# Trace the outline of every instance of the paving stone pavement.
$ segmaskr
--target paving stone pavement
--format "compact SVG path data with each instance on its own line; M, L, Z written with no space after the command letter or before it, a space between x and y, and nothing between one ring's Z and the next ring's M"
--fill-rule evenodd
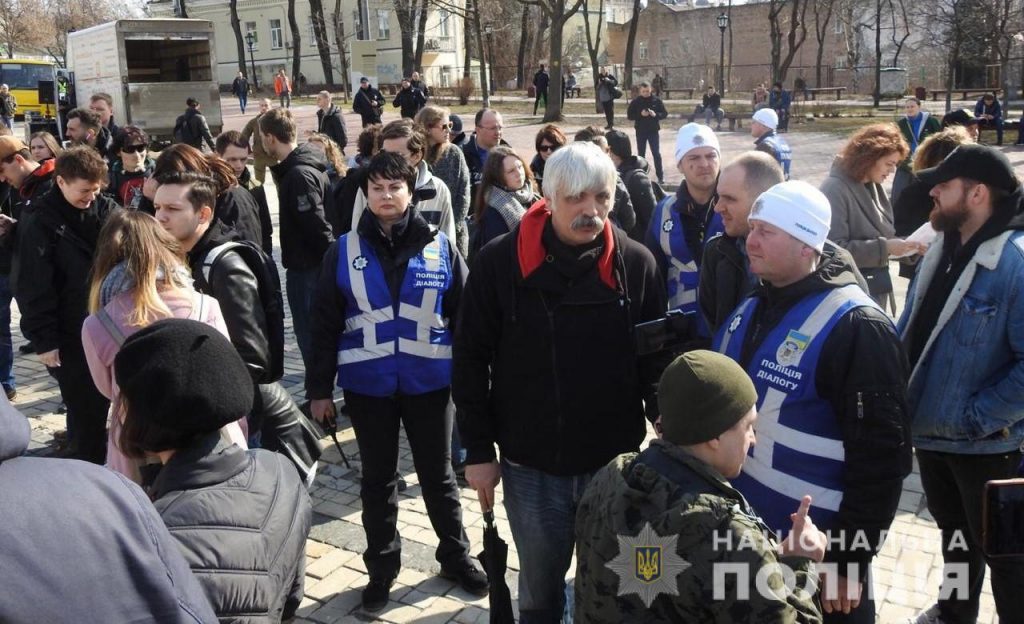
M420 495L408 445L403 436L400 451L400 470L410 485L399 497L398 527L403 540L403 565L386 608L374 617L359 612L360 594L368 579L361 555L366 543L362 529L357 474L345 468L339 454L327 437L318 475L310 490L315 520L306 548L307 564L306 593L295 622L326 624L345 622L453 622L464 624L488 622L487 599L472 596L437 576L439 567L432 555L437 544ZM889 539L874 564L874 593L880 623L899 622L931 604L937 595L942 570L938 531L928 511L915 461L914 473L907 478ZM64 429L64 417L55 413L60 401L56 386L35 356L16 354L15 369L19 394L15 405L30 418L32 429L31 454L49 454L55 433ZM796 132L786 135L794 150L793 177L818 184L825 176L842 139L826 133ZM475 555L481 549L483 522L474 491L461 490L465 526ZM298 400L303 400L302 365L289 323L284 384ZM506 119L505 138L529 160L533 152L533 137L540 124ZM498 487L496 513L499 530L510 546L508 582L515 597L518 561ZM720 133L724 160L750 147L751 141L747 132ZM359 453L349 421L339 418L338 439L357 471ZM669 185L677 183L680 177L673 165L674 132L662 131L661 146ZM979 622L992 624L996 622L990 586L986 579ZM293 108L302 131L316 127L314 106L297 106ZM360 128L358 117L350 113L345 115L352 152ZM1020 174L1024 174L1024 151L1004 148ZM225 129L240 129L247 118L234 114L225 115ZM573 118L564 124L568 134L599 117L585 119ZM20 314L14 309L12 327L16 348L25 342L17 327ZM907 282L894 275L898 301L902 303ZM269 197L276 220L276 193L268 192ZM389 111L385 122L398 117Z

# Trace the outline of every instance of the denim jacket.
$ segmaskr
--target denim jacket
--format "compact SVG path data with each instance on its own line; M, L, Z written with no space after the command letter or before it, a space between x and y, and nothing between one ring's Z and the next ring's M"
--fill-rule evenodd
M1024 274L1024 231L1008 231L981 244L957 281L911 374L907 395L908 403L913 419L912 430L914 447L925 450L966 454L992 454L1008 452L1021 446L1024 436ZM908 293L908 304L898 323L898 329L904 341L908 341L917 310L938 267L942 250L941 234L925 255Z

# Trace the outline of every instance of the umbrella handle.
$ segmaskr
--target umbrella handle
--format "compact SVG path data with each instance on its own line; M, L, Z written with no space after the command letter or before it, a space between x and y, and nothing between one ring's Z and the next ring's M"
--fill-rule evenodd
M493 509L489 509L483 512L483 516L487 527L492 527L494 524L494 516Z

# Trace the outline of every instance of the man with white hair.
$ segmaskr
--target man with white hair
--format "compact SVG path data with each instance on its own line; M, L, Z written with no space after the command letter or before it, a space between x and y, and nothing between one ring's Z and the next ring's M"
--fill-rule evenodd
M703 254L705 242L723 231L722 218L714 209L718 200L717 187L720 164L720 150L717 135L708 127L689 122L678 131L675 153L678 168L685 178L676 195L664 198L658 205L652 215L645 242L654 255L666 285L669 309L696 313L699 267ZM702 319L698 318L697 334L706 338L709 334Z
M778 114L770 108L762 108L753 114L751 125L751 135L754 139L755 150L767 153L777 160L781 166L786 180L790 180L790 172L792 156L792 151L788 143L777 132L779 121Z
M792 511L806 493L814 497L813 522L831 536L821 574L821 601L826 621L875 622L874 602L864 589L870 586L869 567L894 517L902 489L902 481L911 469L910 421L905 394L910 367L892 322L833 256L823 254L831 218L829 202L821 192L803 181L781 182L758 197L750 211L746 248L751 272L762 281L751 296L743 301L717 333L712 346L745 367L758 393L758 443L739 477L730 481L760 513L770 529L784 534L790 529Z
M646 432L645 403L652 422L656 411L654 395L660 372L656 364L638 360L632 338L633 325L663 317L665 308L663 285L650 252L609 222L617 173L611 160L593 143L577 142L557 150L545 164L544 199L531 208L513 231L480 250L465 287L455 335L453 359L453 391L462 443L467 452L465 477L486 510L493 507L495 486L504 478L504 502L520 560L519 610L522 623L559 621L565 607L565 576L573 555L576 506L593 474L620 453L638 450ZM496 460L495 444L500 448L501 461Z

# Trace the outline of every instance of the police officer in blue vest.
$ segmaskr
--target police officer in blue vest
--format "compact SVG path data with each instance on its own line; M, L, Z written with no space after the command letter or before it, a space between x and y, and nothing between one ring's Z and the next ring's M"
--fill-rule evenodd
M653 253L665 282L669 301L669 309L695 313L698 321L698 335L706 337L710 334L697 308L697 294L699 267L703 254L705 242L723 231L722 218L713 210L718 199L716 188L720 166L720 151L718 139L711 127L690 122L679 129L677 137L675 156L678 168L685 178L676 195L667 197L659 202L651 217L645 243Z
M429 518L439 540L436 555L442 574L475 595L487 594L487 578L471 563L455 478L450 465L452 417L447 409L451 380L452 333L467 269L453 242L416 213L414 190L418 172L399 154L382 151L370 161L361 185L369 204L355 230L338 239L327 251L315 294L312 321L314 350L311 370L307 371L306 389L313 415L322 421L333 419L332 377L343 391L362 459L361 497L367 545L363 558L370 578L362 597L364 611L377 612L387 604L389 591L400 568L401 541L397 529L397 474L400 425L405 429Z
M825 195L807 183L792 181L780 183L759 196L751 209L746 247L751 270L762 282L753 295L741 302L713 339L713 348L733 358L748 372L758 392L758 443L733 484L761 514L772 531L788 532L791 513L805 493L814 497L813 521L830 535L830 545L822 569L821 600L826 622L875 622L874 604L865 589L870 587L869 568L894 517L904 481L911 468L910 423L904 395L909 372L906 356L892 321L857 284L855 275L833 256L822 255L832 215Z
M790 180L790 174L792 155L792 151L786 140L777 133L779 121L778 114L770 108L762 108L753 114L751 125L751 134L755 139L755 150L766 152L776 159L782 167L786 180Z

